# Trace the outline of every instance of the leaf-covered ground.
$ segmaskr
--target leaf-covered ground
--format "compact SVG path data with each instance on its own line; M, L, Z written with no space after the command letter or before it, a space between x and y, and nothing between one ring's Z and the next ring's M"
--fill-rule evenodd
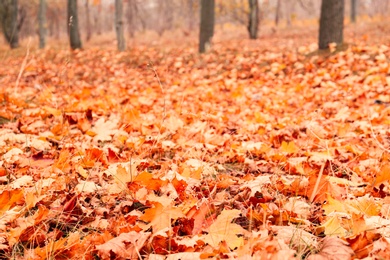
M32 51L26 56L4 54L0 64L0 183L0 258L31 259L196 259L200 258L279 259L342 259L370 257L387 258L390 254L390 163L390 45L372 34L372 43L358 37L343 51L332 53L316 53L315 38L292 39L275 36L256 41L242 40L217 41L212 52L199 56L195 45L137 45L123 53L105 49L89 49L73 52L62 50Z

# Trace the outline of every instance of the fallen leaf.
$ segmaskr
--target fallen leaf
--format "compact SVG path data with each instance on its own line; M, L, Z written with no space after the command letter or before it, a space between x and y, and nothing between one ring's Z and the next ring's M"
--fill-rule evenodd
M312 255L308 256L308 260L341 260L352 259L353 254L354 256L354 252L348 245L348 243L341 239L336 237L326 237L322 242L321 247L319 253Z
M234 249L239 247L243 245L244 240L242 236L245 232L243 228L239 225L232 223L233 219L239 217L241 211L237 210L223 210L212 225L210 226L208 231L208 235L206 235L205 242L209 244L214 248L218 248L221 242L226 242L230 249Z

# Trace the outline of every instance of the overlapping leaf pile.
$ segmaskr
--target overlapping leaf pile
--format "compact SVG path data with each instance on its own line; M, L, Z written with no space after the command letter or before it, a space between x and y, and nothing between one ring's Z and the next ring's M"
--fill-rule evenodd
M345 51L329 55L305 56L312 47L293 48L273 46L260 47L244 41L217 44L211 53L199 57L194 48L137 47L128 52L120 54L110 50L54 51L32 52L23 67L23 57L3 59L0 69L1 92L0 167L0 250L3 258L58 259L135 259L147 256L151 259L243 258L314 259L344 259L369 256L384 257L390 254L390 201L388 185L390 174L390 84L389 45L352 45Z

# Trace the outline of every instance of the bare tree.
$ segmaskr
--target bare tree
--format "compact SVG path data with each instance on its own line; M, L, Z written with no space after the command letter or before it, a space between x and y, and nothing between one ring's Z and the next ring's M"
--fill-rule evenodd
M207 51L211 48L211 42L214 32L215 7L215 0L201 0L201 19L200 24L199 45L199 53L203 53Z
M293 10L295 6L295 2L291 1L292 0L287 0L284 5L285 5L285 15L287 22L287 26L291 26L292 25L292 21L291 19L293 12Z
M128 3L126 18L128 26L127 25L128 31L128 33L131 38L134 37L136 30L136 16L138 12L138 8L137 3L135 0L129 0Z
M78 18L77 4L77 0L68 0L68 17L69 31L70 45L72 49L75 49L82 48L82 44L79 31Z
M176 13L172 11L175 10L174 1L159 0L158 2L157 0L157 10L154 10L158 13L156 17L156 22L154 26L153 26L158 34L159 34L159 36L163 35L164 32L169 30L173 28L174 17L174 13Z
M123 22L123 1L121 0L115 0L115 26L117 38L118 51L124 51L126 47L124 35Z
M92 33L91 22L90 13L89 0L85 0L85 4L86 20L86 41L89 41L91 39Z
M62 29L61 25L67 18L65 17L64 19L63 15L65 14L59 10L63 10L67 6L62 3L61 9L57 2L54 5L52 1L51 4L47 6L47 19L48 23L47 29L49 36L53 37L56 39L60 39L61 27ZM69 32L68 27L65 28L67 28L66 32Z
M319 36L319 49L327 49L329 44L332 43L341 44L343 41L343 32L344 10L344 0L322 0L321 7L320 21Z
M94 30L96 31L97 35L101 35L102 33L101 19L102 13L102 6L100 2L99 3L96 9L97 9L93 16L94 22Z
M19 47L19 42L18 33L21 25L21 21L18 25L18 1L16 0L1 0L0 3L0 12L1 24L6 41L8 42L11 48L15 48Z
M277 0L276 9L275 16L275 20L274 21L276 27L279 23L280 18L281 6L281 0Z
M40 0L39 3L38 17L39 29L39 48L45 48L46 44L46 34L47 30L46 17L46 0Z
M194 29L194 23L195 19L194 15L195 11L194 4L194 0L189 0L185 1L187 2L188 20L188 29L191 33Z
M248 0L249 2L249 15L248 26L247 28L249 33L250 39L257 39L258 28L259 20L259 12L258 1L256 0Z
M350 17L352 23L356 23L356 19L357 7L357 0L351 0L351 4Z

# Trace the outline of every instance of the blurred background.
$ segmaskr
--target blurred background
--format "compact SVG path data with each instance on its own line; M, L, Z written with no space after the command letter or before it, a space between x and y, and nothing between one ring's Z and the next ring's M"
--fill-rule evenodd
M199 32L200 12L200 0L123 0L123 22L125 37L128 45L140 43L157 43L163 40L177 42L178 40L191 42L197 40ZM279 33L303 34L308 33L315 37L318 32L318 27L321 5L321 0L258 0L259 13L258 38L269 37ZM79 30L84 47L106 44L115 46L115 0L77 0ZM248 0L215 0L215 39L222 39L249 38L247 29L249 9ZM0 7L0 13L3 35L7 24L7 5L17 1L18 23L20 45L26 45L26 39L38 42L40 0L2 0ZM67 18L67 0L45 0L47 43L50 47L68 46L68 38L69 22ZM356 3L355 23L362 25L372 23L384 24L389 12L390 0L345 0L344 19L346 27L354 22L352 17L351 6ZM7 49L8 45L5 37L1 37L0 44Z

